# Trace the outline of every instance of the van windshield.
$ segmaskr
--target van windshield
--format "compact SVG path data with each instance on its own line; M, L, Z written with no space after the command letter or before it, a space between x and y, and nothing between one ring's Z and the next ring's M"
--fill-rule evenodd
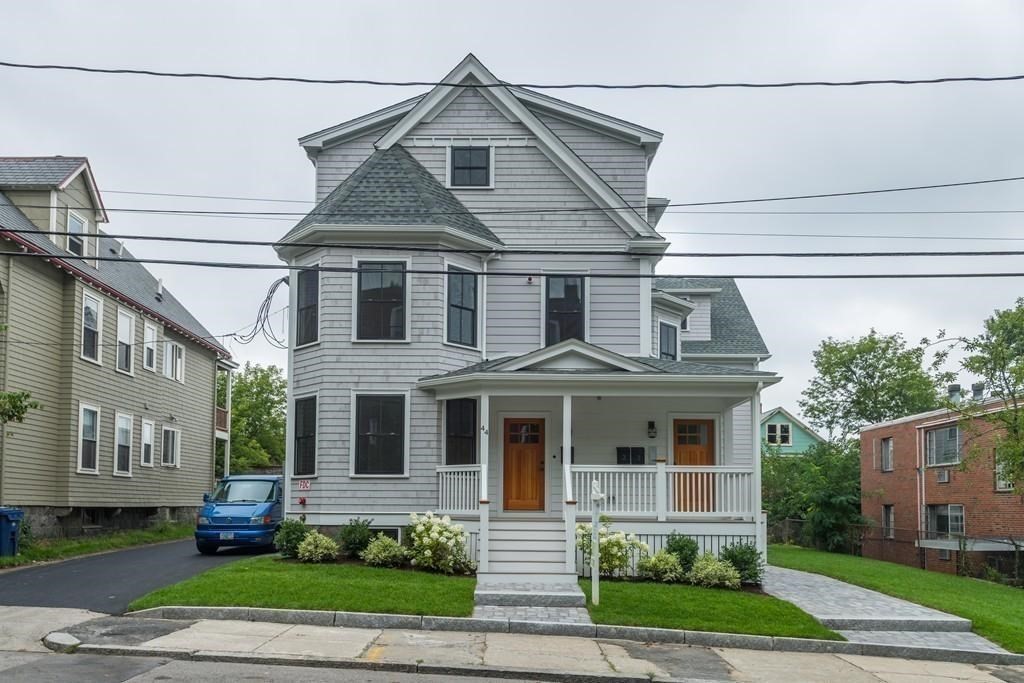
M220 482L210 498L211 502L244 503L257 503L274 501L274 482L265 480L228 480Z

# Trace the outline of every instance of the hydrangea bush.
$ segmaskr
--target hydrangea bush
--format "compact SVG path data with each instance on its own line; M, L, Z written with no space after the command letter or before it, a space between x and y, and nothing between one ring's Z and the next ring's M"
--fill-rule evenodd
M336 559L339 552L339 546L333 539L316 531L310 531L298 546L297 555L300 562L313 563L320 563Z
M360 556L369 566L386 567L401 567L407 559L407 550L396 540L384 534L380 533L368 543L365 549L361 552Z
M410 550L411 564L417 568L449 574L470 572L474 569L472 561L468 558L465 533L462 524L453 524L449 516L439 517L428 511L425 515L410 514L412 546Z
M639 560L649 555L649 546L638 540L634 534L626 534L621 531L612 531L610 520L602 517L599 530L599 570L601 575L606 576L625 575L630 568L632 558L635 554ZM580 523L576 525L576 547L582 551L585 565L590 563L592 550L592 524Z

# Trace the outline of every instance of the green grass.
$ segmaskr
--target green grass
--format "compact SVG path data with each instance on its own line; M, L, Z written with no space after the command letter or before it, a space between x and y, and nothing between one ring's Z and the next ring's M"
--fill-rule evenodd
M840 636L825 627L794 605L770 596L742 591L703 588L687 585L613 581L603 581L600 586L600 606L589 605L592 621L601 624L667 628L745 634L841 640ZM588 579L580 582L589 602L592 583Z
M60 560L93 553L191 537L195 528L190 524L168 524L156 525L150 529L115 532L101 535L68 539L35 539L27 549L13 557L0 557L0 568L12 567L44 561Z
M375 568L359 564L302 564L273 557L258 557L223 565L187 580L153 592L132 602L128 609L133 610L169 605L196 606L236 606L448 616L468 616L472 613L475 582L473 577L439 575L407 570Z
M817 551L791 546L769 546L768 560L772 565L821 574L972 620L975 632L1014 652L1024 653L1024 590L971 578L960 577L867 558Z

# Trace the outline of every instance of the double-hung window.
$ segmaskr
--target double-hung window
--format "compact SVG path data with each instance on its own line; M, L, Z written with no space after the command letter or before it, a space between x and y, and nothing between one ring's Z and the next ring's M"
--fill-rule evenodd
M141 423L141 440L140 465L148 467L153 467L154 443L155 426L152 421L144 420Z
M357 340L405 341L406 337L406 267L404 262L360 262L358 267L357 286Z
M78 457L77 472L98 474L98 441L100 417L100 408L84 404L80 404L79 414Z
M616 465L645 465L645 448L636 446L620 446L616 448Z
M317 342L319 338L319 271L313 270L304 270L298 272L296 299L297 303L296 346L300 346Z
M1013 491L1014 489L1014 482L1007 478L1004 468L997 455L993 453L995 484L995 490L1000 492Z
M115 413L114 451L114 475L121 476L131 476L131 466L133 423L133 415Z
M882 514L882 530L883 538L890 539L895 538L894 505L888 504L890 505L883 505Z
M394 476L405 474L405 395L389 395L364 394L355 396L355 453L353 473L359 475Z
M892 437L882 438L880 442L880 460L881 470L884 472L891 472L894 468L893 441Z
M468 465L477 463L476 442L476 422L477 400L470 398L446 400L445 405L446 411L445 415L446 437L445 461L447 465Z
M450 171L449 186L454 188L465 187L481 187L486 188L491 186L490 147L475 146L473 147L452 147L450 153Z
M161 465L168 467L180 467L180 431L176 429L164 426L162 435Z
M960 451L960 438L958 426L953 426L930 430L925 433L926 445L926 462L928 466L959 464L961 460Z
M157 327L147 321L144 325L143 350L143 368L155 372L156 368L157 350Z
M769 444L783 446L787 446L792 445L791 436L791 425L788 423L780 423L776 424L766 424L766 439Z
M581 276L553 276L546 278L545 316L546 320L546 345L552 345L573 338L585 341L586 328L585 311L585 278Z
M678 339L677 328L674 324L662 321L659 321L659 358L669 360L677 360Z
M81 357L99 363L102 337L102 301L97 297L84 293L82 312L82 338Z
M294 440L294 451L293 476L312 476L316 475L317 427L317 396L296 399L294 406L295 417Z
M447 281L447 342L475 348L477 342L477 277L474 273L451 265L448 270Z
M87 222L82 218L73 212L69 210L67 220L67 250L72 253L81 256L85 256L85 249L87 229Z
M133 373L133 357L135 326L135 317L130 311L118 310L117 319L117 350L116 369L129 374Z
M964 506L960 504L944 504L927 506L928 518L928 529L932 537L939 539L963 535L965 530Z
M165 341L164 348L164 375L179 382L184 382L184 347L176 342L169 341Z

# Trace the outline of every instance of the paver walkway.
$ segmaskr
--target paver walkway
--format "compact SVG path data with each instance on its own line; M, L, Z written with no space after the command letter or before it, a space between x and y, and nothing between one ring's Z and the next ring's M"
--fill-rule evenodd
M474 595L475 603L473 618L502 619L572 624L592 624L584 595L578 584L522 583L477 585Z
M1002 653L1006 651L993 643L971 632L971 621L959 617L821 575L784 568L769 566L766 570L763 588L766 593L795 604L825 625L835 630L852 642L887 644Z

